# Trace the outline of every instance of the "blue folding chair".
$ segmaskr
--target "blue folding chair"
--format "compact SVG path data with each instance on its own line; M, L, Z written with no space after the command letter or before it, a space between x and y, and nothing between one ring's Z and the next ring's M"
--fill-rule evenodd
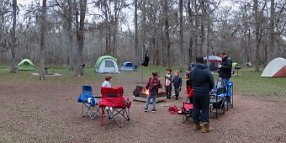
M98 101L94 98L92 91L92 87L88 85L83 85L82 88L82 92L78 98L78 102L82 103L82 117L84 117L88 115L91 119L94 119L96 115L96 114L100 112L98 105Z

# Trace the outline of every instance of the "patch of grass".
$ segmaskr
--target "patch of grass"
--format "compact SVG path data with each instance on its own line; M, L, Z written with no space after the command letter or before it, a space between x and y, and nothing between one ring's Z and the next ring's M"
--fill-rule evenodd
M254 72L254 69L248 68L243 69L239 70L239 76L233 75L231 79L234 83L234 90L235 94L262 96L286 96L286 87L285 89L286 82L286 78L260 78L261 72ZM98 74L95 72L95 68L91 67L86 67L84 73L86 74L82 77L76 77L74 71L70 71L65 67L53 67L49 69L49 72L53 72L63 74L59 77L47 77L44 82L54 83L73 84L81 84L85 83L88 84L102 82L105 76L104 74ZM1 66L0 71L0 81L5 82L15 82L21 84L37 83L43 81L39 81L39 76L33 76L32 73L38 71L19 71L15 74L9 74L9 66ZM142 82L142 67L140 67L137 72L122 72L119 74L113 74L114 80L120 83L121 79L127 81L131 83ZM143 83L145 84L153 71L159 72L162 82L163 82L165 71L166 68L161 66L149 66L147 67L143 67ZM218 74L213 74L216 81ZM184 72L180 75L184 80Z
M285 89L286 82L286 78L264 78L260 77L261 73L262 72L254 72L254 69L248 68L250 69L243 69L239 71L239 76L235 75L231 76L234 83L234 91L237 93L244 95L251 95L258 96L256 95L269 96L286 96L286 87Z

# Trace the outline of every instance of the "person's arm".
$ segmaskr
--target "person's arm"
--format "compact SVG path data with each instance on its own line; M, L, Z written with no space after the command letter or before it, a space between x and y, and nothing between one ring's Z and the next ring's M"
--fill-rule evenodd
M193 88L192 83L192 77L191 76L192 70L189 75L189 84L191 88Z
M152 78L149 78L149 81L147 83L145 87L147 88L145 89L149 89L150 83L150 79Z
M225 64L221 65L221 69L232 69L232 60L230 59L226 59Z
M162 88L162 85L160 80L158 78L159 82L159 88Z

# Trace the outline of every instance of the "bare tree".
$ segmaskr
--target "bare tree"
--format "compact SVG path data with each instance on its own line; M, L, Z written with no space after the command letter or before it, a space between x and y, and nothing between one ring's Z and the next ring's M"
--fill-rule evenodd
M16 73L16 59L15 55L16 49L15 51L16 47L16 36L15 32L16 30L17 14L17 0L13 0L12 6L13 8L13 14L12 12L13 21L11 33L11 55L12 53L11 58L11 68L10 73Z
M43 0L42 3L41 17L40 24L40 36L41 34L40 41L40 80L44 80L45 78L45 56L46 42L46 38L45 40L46 34L46 21L47 5L46 6L47 2L46 0L45 0Z
M140 62L139 50L138 45L138 12L137 14L138 8L138 0L134 0L135 8L134 15L134 19L135 33L135 57L138 65Z
M274 44L274 26L275 22L274 24L275 16L275 9L274 4L275 6L274 0L271 0L270 17L269 33L269 43L268 41L269 45L267 49L266 47L266 53L264 54L268 55L266 60L267 62L267 63L274 58L274 55L277 55L276 50L276 48ZM270 51L271 48L271 53Z
M79 3L79 16L80 22L79 20L79 25L77 25L77 34L76 32L77 38L77 43L78 45L76 54L77 54L76 71L76 76L81 77L79 76L83 76L83 71L84 65L82 52L84 44L84 39L85 19L86 14L87 0L80 0ZM78 19L78 16L76 16L76 19Z
M167 52L166 51L167 55L167 65L169 69L171 66L171 60L170 62L171 56L170 50L171 46L170 42L169 29L169 7L168 0L164 0L163 12L164 18L164 36L165 34L164 39L164 45L167 49L166 48Z
M183 0L181 0L179 1L179 5L180 21L180 27L179 31L180 35L179 33L180 37L179 35L180 41L180 56L181 54L180 59L180 65L179 63L180 68L180 72L183 72L184 56L184 49L183 45L184 43L183 38L184 40L183 33Z

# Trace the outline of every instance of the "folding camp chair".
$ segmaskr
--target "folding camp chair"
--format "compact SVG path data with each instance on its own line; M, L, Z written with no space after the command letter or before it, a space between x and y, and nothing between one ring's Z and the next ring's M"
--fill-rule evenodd
M82 103L82 117L84 117L88 115L91 119L95 119L93 118L97 115L96 114L100 112L98 105L98 103L96 99L94 97L92 93L92 87L88 85L83 85L82 88L82 92L78 98L78 102Z
M111 119L115 118L116 121L120 128L123 126L123 118L129 121L130 119L129 109L131 105L131 103L127 97L127 99L123 98L123 87L116 87L110 88L102 87L101 89L102 99L99 103L99 107L102 108L101 120L101 124L103 127L103 121L105 112L106 112L109 119Z
M226 100L225 91L226 91L224 87L220 88L217 88L217 86L213 89L212 90L210 94L210 109L209 107L210 113L211 113L215 112L216 118L218 118L219 109L224 114L226 109L225 104L227 103Z
M183 110L182 113L183 111L182 123L185 123L189 117L190 118L192 116L193 104L192 103L184 102L183 101L183 106L181 110Z

